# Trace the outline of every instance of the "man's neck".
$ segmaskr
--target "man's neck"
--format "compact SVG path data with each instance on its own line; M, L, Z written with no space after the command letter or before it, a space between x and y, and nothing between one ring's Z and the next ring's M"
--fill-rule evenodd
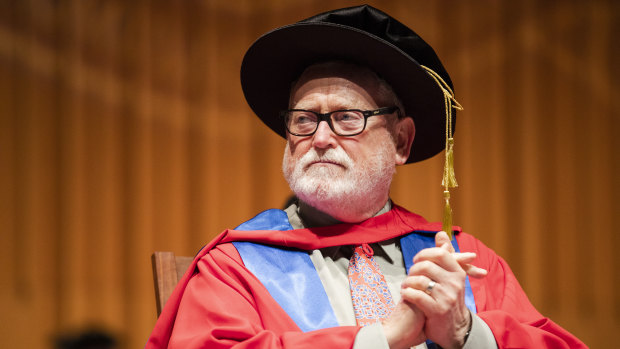
M298 200L286 209L287 214L294 229L327 226L343 223L330 215L315 208L300 200ZM375 217L389 211L392 207L391 200L388 199L384 206L379 211L374 214Z

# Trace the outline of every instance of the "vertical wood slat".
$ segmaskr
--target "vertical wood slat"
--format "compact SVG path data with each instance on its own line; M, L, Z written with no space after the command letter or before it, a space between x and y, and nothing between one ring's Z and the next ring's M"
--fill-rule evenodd
M516 175L520 177L523 185L528 190L520 190L519 194L522 205L522 220L514 233L516 237L514 241L520 245L520 254L518 260L522 270L528 271L518 275L528 290L530 299L536 301L540 298L541 286L538 282L542 268L538 268L542 264L540 247L541 207L544 201L537 197L542 188L541 183L542 152L540 152L543 134L541 131L542 125L538 105L538 98L540 66L537 62L537 49L540 38L536 32L540 15L537 1L530 0L521 2L526 22L519 27L518 39L523 51L520 61L521 78L519 95L521 99L513 101L518 104L520 130L515 133L519 148L519 168Z
M126 9L126 16L132 19L127 22L126 30L122 42L125 66L123 75L128 79L123 92L125 100L123 117L125 121L125 161L127 184L125 199L127 206L125 261L127 270L125 277L127 288L125 292L125 322L132 325L133 331L144 335L128 336L125 348L134 348L143 346L147 336L153 325L154 319L153 312L154 294L150 293L153 289L153 282L148 259L143 259L154 251L156 238L155 233L155 176L153 164L159 156L152 145L156 141L152 116L154 107L153 101L157 96L151 87L153 78L153 66L150 57L156 54L152 49L152 27L158 24L153 23L152 8L155 4L149 0L133 1Z
M153 201L155 243L170 247L175 250L187 249L185 235L179 236L169 235L170 230L187 231L187 200L188 190L186 170L188 165L187 152L188 124L186 102L186 67L184 63L187 46L183 29L182 7L185 2L163 2L158 6L152 7L152 19L155 24L165 22L166 26L155 25L151 27L152 40L150 42L152 54L147 58L152 66L151 87L155 94L149 102L153 105L152 116L152 129L154 140L151 145L153 152L156 156L152 164L154 203Z
M620 76L620 67L613 58L620 56L620 49L617 45L606 43L610 53L606 58L607 63L605 71L609 76L608 85L609 93L607 96L605 104L609 106L611 118L609 125L610 125L608 134L612 142L610 151L611 173L613 179L620 177L620 152L616 151L620 148L620 137L615 136L620 128L620 117L616 117L620 114L620 106L612 102L617 94L618 84L616 77ZM620 13L620 3L610 0L608 0L602 10L610 14L608 36L620 32L620 23L613 14ZM620 292L616 291L620 289L620 273L614 272L612 278L613 280L611 289L615 291L614 304L614 323L620 322ZM612 214L607 221L608 227L615 226L615 218L620 210L620 204L619 200L614 199L609 205ZM611 184L611 195L617 199L620 192L620 181L614 180ZM611 239L608 243L612 246L620 246L620 234L616 234L610 231L611 235ZM614 270L620 270L620 259L614 254L613 262L605 261L611 264Z
M597 86L595 91L590 92L590 110L591 120L588 125L588 131L591 135L588 147L590 151L591 166L593 172L590 196L591 217L601 214L601 218L592 222L591 229L598 234L593 234L592 241L593 249L608 244L613 240L614 230L609 228L613 225L612 217L619 212L612 211L614 198L612 194L613 183L618 181L618 177L613 175L612 162L616 153L615 160L619 159L618 150L612 146L612 139L617 136L612 132L611 122L613 115L611 108L614 104L611 93L612 79L609 74L601 74L597 65L609 67L613 64L609 58L614 56L610 55L608 42L612 41L608 24L612 13L602 6L594 6L590 3L584 15L592 25L589 32L586 62L587 66L588 85ZM593 256L591 268L593 276L594 291L592 295L601 320L605 324L613 323L613 307L609 305L614 303L614 299L619 293L611 287L608 277L617 273L611 262L614 257L614 251L610 248L602 249Z
M95 321L123 338L124 347L140 347L154 323L153 292L147 257L155 250L168 250L190 256L213 235L268 207L279 207L289 193L279 171L283 142L264 127L244 104L238 81L238 65L247 46L266 29L333 7L350 5L345 1L304 3L211 1L170 3L149 1L88 3L33 0L0 4L0 153L0 224L3 243L0 268L12 280L1 288L5 299L0 304L9 321L2 331L0 347L42 347L55 332ZM541 1L458 4L449 1L419 2L391 0L372 3L415 28L432 44L455 79L457 96L465 106L457 124L457 175L462 186L454 192L456 222L507 258L536 307L595 347L604 345L597 331L608 333L620 329L619 258L613 249L620 241L612 231L619 193L617 138L619 109L612 99L618 94L615 35L620 28L616 15L619 5L610 0L598 0L586 3ZM441 218L441 157L398 169L392 192L395 201L434 220ZM37 317L37 331L24 324Z
M579 234L575 227L578 209L578 185L580 180L576 163L572 160L578 152L579 144L570 140L579 138L579 124L577 118L564 116L574 113L580 103L572 86L570 76L563 74L557 74L553 99L553 108L557 111L554 120L554 128L562 131L556 133L553 151L556 155L556 173L562 174L555 182L556 201L564 203L553 208L554 216L558 218L553 227L559 232L563 232L560 239L557 232L555 235L557 244L562 252L563 257L555 263L563 266L559 271L558 289L563 291L556 294L558 304L565 305L557 311L567 318L573 319L578 317L577 305L579 301L578 291L580 274L575 271L579 269ZM564 35L561 29L569 26L568 18L557 14L552 17L555 25L552 35L557 36Z
M19 121L16 115L21 106L17 99L22 82L16 78L20 76L21 68L18 62L11 60L10 56L15 54L17 44L15 40L10 40L2 45L2 58L0 62L0 75L4 78L0 79L0 225L0 236L2 240L0 247L0 268L4 276L0 281L0 309L4 314L3 319L10 323L19 323L23 302L20 296L20 284L22 277L18 269L19 263L18 240L20 220L18 217L20 196L18 188L19 178L18 170L20 162L17 152L20 143L19 138ZM16 5L8 2L0 3L0 15L5 26L11 31L17 24L21 18L16 11ZM13 328L9 326L0 326L0 338L10 338ZM22 338L14 338L5 341L6 345L16 347L24 342ZM8 17L8 13L12 13L14 16Z
M17 178L18 210L16 214L18 219L15 256L19 258L17 286L19 290L15 298L20 302L15 325L33 328L32 336L26 339L26 345L36 347L40 345L42 335L53 330L54 316L54 289L44 292L39 292L55 282L54 245L53 232L57 226L57 214L55 196L56 175L54 168L56 161L55 135L56 127L54 114L47 112L54 109L53 70L54 61L56 57L43 49L38 41L47 39L50 32L52 14L48 11L39 14L29 10L34 6L33 0L22 3L24 13L23 20L31 26L24 32L17 47L23 55L40 54L39 61L43 69L36 73L25 67L23 71L25 79L16 96L18 128L18 161Z
M58 324L63 327L82 322L81 314L88 308L87 266L84 262L89 254L87 250L88 242L88 182L84 164L89 154L86 139L87 124L85 102L80 88L84 83L86 73L83 61L83 49L82 45L84 34L83 9L77 1L58 8L60 41L64 51L60 55L63 64L59 64L59 73L62 78L63 89L60 99L62 137L59 141L61 149L61 178L62 198L61 213L62 229L58 233L58 238L62 245L61 253L59 257L61 269L60 273L61 291L58 302L60 307Z
M88 77L86 84L93 85L92 90L100 89L100 94L94 98L89 118L93 128L88 130L91 140L87 144L98 154L88 161L90 181L101 184L91 189L90 197L98 201L98 205L90 206L93 224L89 229L89 238L91 242L87 248L93 258L91 268L96 269L96 275L89 277L90 305L97 299L101 302L89 310L99 312L104 323L115 323L115 328L123 328L125 324L121 321L123 314L122 303L117 301L123 296L123 276L115 271L123 269L122 258L122 237L124 233L122 222L125 206L122 200L122 188L123 181L121 169L121 134L120 110L121 76L118 74L121 56L117 39L121 32L122 15L118 7L111 3L103 3L98 6L89 6L89 13L99 12L99 17L90 25L96 25L98 29L93 34L89 42L97 42L97 45L88 46L87 57L98 65L102 63L99 76Z

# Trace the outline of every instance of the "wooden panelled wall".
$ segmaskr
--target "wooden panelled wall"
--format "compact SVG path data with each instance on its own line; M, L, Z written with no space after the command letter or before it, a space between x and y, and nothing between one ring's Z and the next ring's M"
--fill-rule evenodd
M156 249L191 255L224 227L232 227L265 208L281 206L289 193L279 169L284 144L255 118L244 102L238 79L243 51L263 32L330 8L353 5L344 0L253 1L205 0L201 1L85 1L3 0L0 9L0 348L49 348L54 334L97 325L118 336L122 348L142 348L156 317L149 255ZM387 0L369 2L406 22L435 47L455 81L457 97L466 109L459 114L456 136L456 171L461 187L454 191L455 222L487 243L507 259L536 307L595 348L604 348L620 329L620 254L614 251L620 243L614 222L619 213L619 63L620 6L613 0L581 1L459 1ZM423 163L400 168L391 193L395 201L436 221L441 214L440 157Z

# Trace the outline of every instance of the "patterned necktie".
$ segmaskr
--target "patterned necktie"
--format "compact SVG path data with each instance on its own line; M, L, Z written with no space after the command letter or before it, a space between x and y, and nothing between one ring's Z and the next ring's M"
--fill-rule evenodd
M373 257L374 252L368 244L355 247L354 252L349 262L348 271L352 301L358 326L367 326L388 317L394 307L394 302L384 277L380 270L378 265Z

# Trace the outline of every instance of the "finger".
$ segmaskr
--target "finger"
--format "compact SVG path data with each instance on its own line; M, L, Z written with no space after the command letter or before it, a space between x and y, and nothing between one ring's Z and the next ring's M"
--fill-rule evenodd
M449 253L445 245L440 248L431 248L423 250L414 257L414 266L424 261L428 261L436 264L440 267L448 271L457 271L460 269L466 272L470 276L476 278L483 278L488 274L487 270L469 264L476 259L476 254L472 252L453 253ZM414 271L412 266L409 271L409 275L416 273L420 274L420 270ZM427 269L426 273L436 273L440 271L432 271ZM454 261L450 261L451 257Z
M424 291L428 286L428 285L432 280L428 277L424 275L417 275L413 276L410 276L405 278L401 284L401 288L413 288Z
M454 253L452 254L459 264L471 263L472 262L476 259L477 255L475 253L471 252L465 252L461 253Z
M434 287L430 293L425 292L427 286L424 286L424 290L412 287L401 288L400 292L401 294L401 300L414 305L420 309L426 316L437 313L442 306L433 296L435 294L440 290L437 289L441 287L441 285L436 283Z
M448 271L458 271L462 269L454 256L452 252L450 252L448 247L444 244L442 247L436 248L428 248L423 250L419 252L414 256L413 261L414 265L423 261L430 261L436 264L442 268Z
M436 302L434 298L428 293L416 287L407 287L405 288L401 288L400 292L401 294L401 300L419 307L424 313L424 309L428 309L432 308L434 303ZM426 289L426 287L423 288Z
M488 273L486 269L480 268L475 266L469 263L474 261L476 257L476 254L472 252L465 252L463 253L453 253L453 255L463 270L470 276L476 278L481 278L485 277Z
M437 247L440 247L446 244L450 244L451 252L455 252L451 244L450 239L447 233L443 231L439 231L435 236L435 242Z
M460 265L464 269L468 276L479 279L487 276L488 272L486 269L480 268L470 264Z
M409 270L408 276L424 275L428 278L436 281L441 280L448 278L451 272L440 266L436 263L432 261L427 260L423 260L414 264ZM457 265L458 271L464 273L462 268Z

